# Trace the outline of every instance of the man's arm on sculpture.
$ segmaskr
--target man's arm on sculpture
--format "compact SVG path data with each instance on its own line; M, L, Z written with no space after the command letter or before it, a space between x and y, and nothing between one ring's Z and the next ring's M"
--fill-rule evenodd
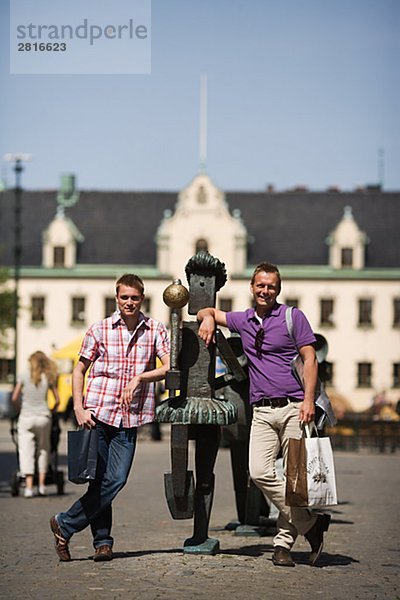
M225 312L215 308L209 307L200 310L197 314L197 319L200 323L198 334L200 338L204 340L207 346L208 346L212 340L213 342L215 330L215 326L218 325L226 327L227 325L226 316Z

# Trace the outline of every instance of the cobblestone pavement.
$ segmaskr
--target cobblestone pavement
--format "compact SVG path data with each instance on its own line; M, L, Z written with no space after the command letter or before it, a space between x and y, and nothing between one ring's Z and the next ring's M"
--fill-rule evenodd
M216 469L216 490L210 534L220 540L221 551L215 556L188 556L182 554L182 542L192 534L192 521L173 521L168 512L163 489L163 473L169 470L169 443L140 439L129 483L115 501L114 523L115 559L107 563L94 563L91 559L92 551L90 534L87 530L73 537L70 546L73 559L71 563L59 563L53 547L52 535L49 529L49 516L68 507L85 488L67 483L65 496L57 496L55 486L49 486L49 497L30 499L11 497L9 483L11 473L16 467L16 453L9 434L9 422L0 420L0 540L0 598L14 599L103 599L178 600L250 598L254 600L269 599L382 599L399 600L400 481L399 454L336 453L337 480L340 503L332 512L333 521L327 536L319 568L307 566L309 547L303 538L299 538L292 553L297 565L292 569L273 566L271 560L273 530L266 537L239 537L223 529L236 515L228 449L220 449ZM60 461L65 469L65 433L59 444Z

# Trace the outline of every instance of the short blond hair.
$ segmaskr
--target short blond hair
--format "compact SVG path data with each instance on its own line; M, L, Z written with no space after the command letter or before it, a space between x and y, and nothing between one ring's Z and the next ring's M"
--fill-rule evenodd
M118 291L120 286L124 285L128 287L132 287L139 290L143 296L144 292L144 284L141 278L134 274L125 274L119 278L116 283L116 295L118 295Z
M251 283L253 286L255 279L256 275L261 272L269 273L273 273L276 274L278 280L279 288L279 292L281 288L281 276L279 270L277 266L271 263L267 262L262 262L256 266L253 272L251 279Z

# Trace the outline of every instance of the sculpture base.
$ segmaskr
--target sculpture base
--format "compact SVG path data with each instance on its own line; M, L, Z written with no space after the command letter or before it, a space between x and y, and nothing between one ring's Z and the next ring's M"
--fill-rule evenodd
M225 525L224 530L229 531L235 531L241 524L241 522L237 520L232 520L234 521L231 521Z
M200 544L196 544L195 538L189 538L184 542L183 553L185 554L208 555L215 555L219 550L219 540L213 538L209 538Z
M175 397L168 399L160 404L156 410L156 418L158 422L170 423L186 425L193 424L216 425L228 425L236 422L238 415L237 406L228 400L220 400L202 397L198 398L193 397L185 398Z
M250 525L239 525L235 530L234 535L244 537L263 537L267 535L267 528L258 526Z

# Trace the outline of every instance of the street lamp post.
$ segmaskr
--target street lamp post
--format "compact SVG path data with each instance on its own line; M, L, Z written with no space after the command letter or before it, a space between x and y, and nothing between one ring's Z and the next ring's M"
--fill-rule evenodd
M17 368L18 346L18 315L19 293L19 285L21 264L22 246L22 239L21 235L22 227L21 217L22 207L22 189L21 180L23 169L23 162L29 161L32 157L28 154L6 154L4 158L6 161L14 163L15 180L15 187L14 192L15 196L14 213L14 287L13 310L14 347L13 382L14 387L17 382Z

